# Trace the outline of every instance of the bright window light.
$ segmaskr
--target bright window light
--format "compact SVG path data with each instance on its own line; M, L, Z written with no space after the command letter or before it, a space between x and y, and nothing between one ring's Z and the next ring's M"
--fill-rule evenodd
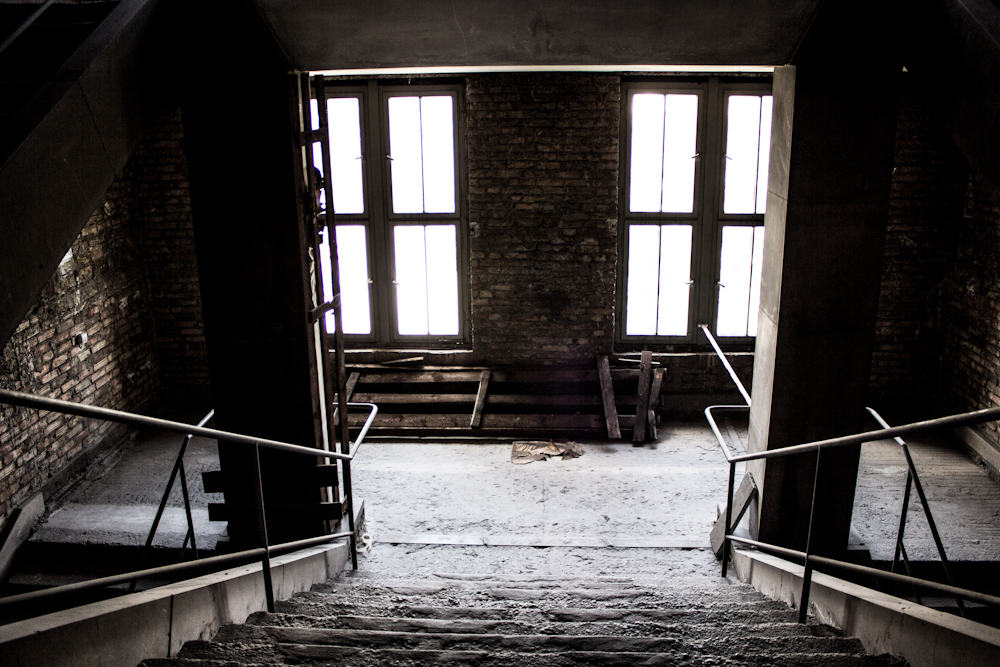
M393 213L455 213L455 190L454 110L452 96L439 96L393 96L388 99L390 156L391 160L390 171Z
M763 257L764 226L724 226L722 232L721 267L717 325L716 330L719 336L756 336L760 294L760 274Z
M397 225L393 229L398 334L403 335L457 335L459 331L459 314L456 225Z
M369 280L366 237L366 231L364 225L337 225L336 230L339 275L341 290L341 316L345 334L371 334L371 316L369 296ZM324 240L320 247L320 256L323 279L323 290L324 302L333 299L331 260L331 254L328 242L329 228L325 228L323 236ZM335 332L335 319L332 311L326 314L326 326L328 332Z
M669 94L639 93L632 96L629 208L631 212L656 212L689 213L693 211L697 142L698 96L689 94Z
M360 103L358 97L328 98L328 131L331 155L332 183L335 214L357 214L364 213L364 207L360 118ZM323 173L323 159L321 145L315 141L312 145L314 167ZM318 101L313 98L310 105L313 129L319 127ZM326 208L326 189L320 189L320 206Z
M690 280L692 229L690 225L630 225L628 229L628 271L626 291L626 335L668 335L681 336L687 334L690 293Z
M728 96L725 173L723 211L727 214L761 214L765 212L772 108L772 97L756 95L734 95Z

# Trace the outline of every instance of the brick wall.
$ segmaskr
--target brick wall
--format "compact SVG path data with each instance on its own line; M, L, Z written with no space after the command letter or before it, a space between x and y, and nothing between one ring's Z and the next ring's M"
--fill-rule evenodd
M964 161L931 109L924 90L909 82L904 88L900 100L877 324L872 366L870 403L875 407L914 417L926 416L940 397L935 396L940 370L942 284L953 259L955 235L962 209L962 199L967 176Z
M959 222L954 262L945 282L942 315L942 341L943 389L949 393L942 402L949 411L963 411L1000 406L1000 186L983 183L973 175L968 185L964 213ZM995 422L978 427L979 432L996 446L1000 447L1000 428Z
M592 362L596 354L608 352L612 347L617 237L620 88L618 77L602 75L516 74L469 77L466 95L469 199L472 336L474 350L481 361L493 364Z
M194 407L207 384L207 373L193 245L178 113L163 118L104 196L104 201L89 218L67 256L43 290L41 296L4 347L0 367L0 386L56 398L143 413L156 412L162 403ZM0 516L44 486L56 492L94 463L115 454L131 435L123 426L5 406L0 407Z
M211 404L211 397L192 220L187 165L183 150L183 133L180 113L178 109L166 117L149 135L131 159L126 176L132 184L150 289L150 305L155 319L157 352L160 359L166 361L161 368L161 400L164 405L179 411Z

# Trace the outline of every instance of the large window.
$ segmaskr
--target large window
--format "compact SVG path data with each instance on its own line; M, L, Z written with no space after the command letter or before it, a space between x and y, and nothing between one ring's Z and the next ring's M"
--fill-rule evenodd
M759 299L771 121L771 99L768 86L712 80L701 83L631 83L624 86L621 254L619 277L618 332L623 343L696 342L696 324L707 322L719 337L748 341L756 334Z
M372 82L363 86L325 87L331 159L332 204L321 198L328 222L320 252L325 280L324 298L329 301L334 292L330 276L331 258L329 239L331 217L336 236L344 335L381 345L456 344L466 339L466 309L465 214L461 187L460 89L456 86L388 85ZM323 165L319 144L314 145L314 164ZM318 102L313 100L313 127L318 125ZM334 330L332 314L327 320L328 331Z

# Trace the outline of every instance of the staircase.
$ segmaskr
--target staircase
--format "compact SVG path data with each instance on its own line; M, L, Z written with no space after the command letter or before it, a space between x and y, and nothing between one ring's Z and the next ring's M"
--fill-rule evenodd
M311 664L380 665L456 664L467 665L905 665L893 656L867 656L860 642L824 625L795 623L795 613L783 604L771 601L739 582L682 571L670 578L641 576L592 576L568 579L545 574L432 574L395 577L363 572L345 573L340 579L277 604L277 613L253 613L245 624L224 626L211 641L189 641L175 658L144 660L142 667ZM629 554L618 552L624 566Z

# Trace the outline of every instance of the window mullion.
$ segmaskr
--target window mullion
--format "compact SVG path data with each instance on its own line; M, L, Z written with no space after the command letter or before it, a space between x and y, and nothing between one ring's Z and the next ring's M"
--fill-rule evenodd
M389 249L388 241L386 200L388 189L384 174L384 156L387 152L382 119L382 105L378 87L375 82L369 82L366 89L365 121L368 129L366 136L366 156L364 163L369 188L368 195L373 263L372 269L373 291L373 323L376 343L382 347L389 342L392 329L392 320L389 314L392 309L391 288L392 272L387 258Z
M720 232L718 223L722 177L725 157L723 153L723 129L722 90L718 79L712 78L708 82L704 115L704 155L708 157L703 163L700 216L697 222L698 256L696 263L696 293L697 303L694 313L693 327L701 323L707 323L714 329L714 314L718 299L718 292ZM692 334L696 336L696 329L692 329Z

